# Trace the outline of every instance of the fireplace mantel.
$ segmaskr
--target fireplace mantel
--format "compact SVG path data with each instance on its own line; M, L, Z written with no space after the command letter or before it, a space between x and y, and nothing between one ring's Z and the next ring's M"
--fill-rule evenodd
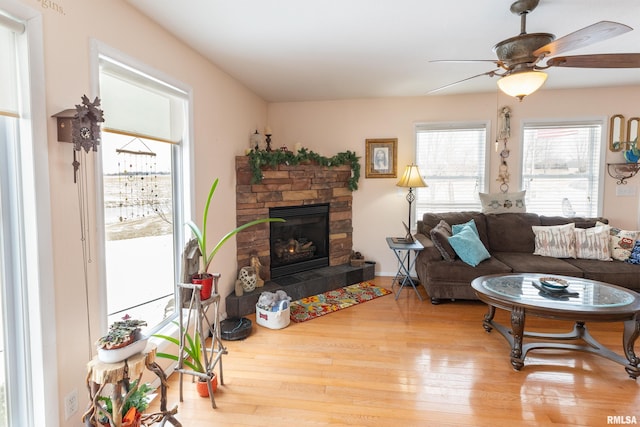
M322 166L312 163L293 165L282 164L275 167L267 167L263 169L263 178L260 184L251 184L252 176L248 157L239 155L236 159L236 210L237 224L242 224L252 220L269 217L269 208L325 203L329 204L329 266L348 264L352 248L352 193L348 187L351 170L349 165L330 167ZM260 224L237 234L237 252L238 268L250 265L251 255L257 255L263 267L261 276L265 280L270 280L271 276L270 271L269 224Z

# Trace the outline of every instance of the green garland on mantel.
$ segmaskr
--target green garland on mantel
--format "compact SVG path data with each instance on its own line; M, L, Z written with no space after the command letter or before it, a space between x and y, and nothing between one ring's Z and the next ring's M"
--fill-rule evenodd
M328 158L309 150L302 148L296 154L290 151L279 150L269 151L252 151L248 154L250 166L252 174L252 183L256 184L261 182L263 177L262 168L266 166L275 167L281 164L292 165L296 165L307 162L314 162L321 166L332 167L350 164L352 173L348 183L348 187L350 191L354 191L358 189L358 183L360 175L360 169L359 158L355 153L350 151L342 152Z

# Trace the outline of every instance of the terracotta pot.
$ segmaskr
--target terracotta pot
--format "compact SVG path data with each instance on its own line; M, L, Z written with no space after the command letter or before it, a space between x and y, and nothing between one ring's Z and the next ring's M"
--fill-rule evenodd
M196 388L198 393L201 397L209 397L209 393L207 383L207 381L203 380L198 380L196 384ZM217 391L217 377L214 373L211 382L213 392Z
M200 293L200 297L202 301L209 299L212 293L213 280L213 276L208 274L201 275L195 275L192 279L192 284L196 284L202 286Z

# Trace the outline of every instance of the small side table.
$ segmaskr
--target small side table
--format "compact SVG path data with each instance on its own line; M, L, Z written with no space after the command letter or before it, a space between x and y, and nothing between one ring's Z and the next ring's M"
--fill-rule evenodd
M394 253L399 262L399 268L392 282L392 290L396 283L400 286L395 298L397 300L402 290L406 286L412 286L421 301L423 300L416 286L417 283L412 278L410 273L414 266L418 253L424 249L423 245L417 240L412 243L395 243L392 237L387 237L386 241L389 247ZM410 255L413 250L415 255L411 261Z
M83 416L83 420L87 426L98 426L97 413L98 400L106 385L111 384L112 388L110 396L113 404L113 418L110 422L111 427L120 427L122 423L123 390L128 387L130 379L137 379L139 386L144 369L148 369L157 375L161 383L161 393L160 412L143 416L143 424L148 426L150 422L161 422L163 426L167 421L176 427L181 427L181 423L173 416L177 413L177 406L172 410L166 410L166 399L167 379L161 367L155 362L156 352L156 346L149 343L143 352L134 355L123 361L115 363L105 363L98 360L97 356L87 364L88 373L86 381L89 392L89 407Z

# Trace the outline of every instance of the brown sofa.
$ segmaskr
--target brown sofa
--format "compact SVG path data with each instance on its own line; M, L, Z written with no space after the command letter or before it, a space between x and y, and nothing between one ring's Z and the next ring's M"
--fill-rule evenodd
M544 273L586 278L609 283L640 291L640 266L616 260L606 261L567 258L563 259L537 255L533 255L535 247L535 237L531 227L566 224L573 221L578 228L589 228L595 226L596 221L609 222L604 218L578 218L550 217L529 213L484 214L479 212L450 212L448 213L426 213L418 223L416 238L426 247L417 256L415 267L418 278L425 288L434 305L445 299L478 299L469 283L475 278L484 275L506 273ZM480 239L492 257L473 267L458 259L453 260L445 260L430 238L430 232L443 219L448 225L462 224L472 219L475 221Z

